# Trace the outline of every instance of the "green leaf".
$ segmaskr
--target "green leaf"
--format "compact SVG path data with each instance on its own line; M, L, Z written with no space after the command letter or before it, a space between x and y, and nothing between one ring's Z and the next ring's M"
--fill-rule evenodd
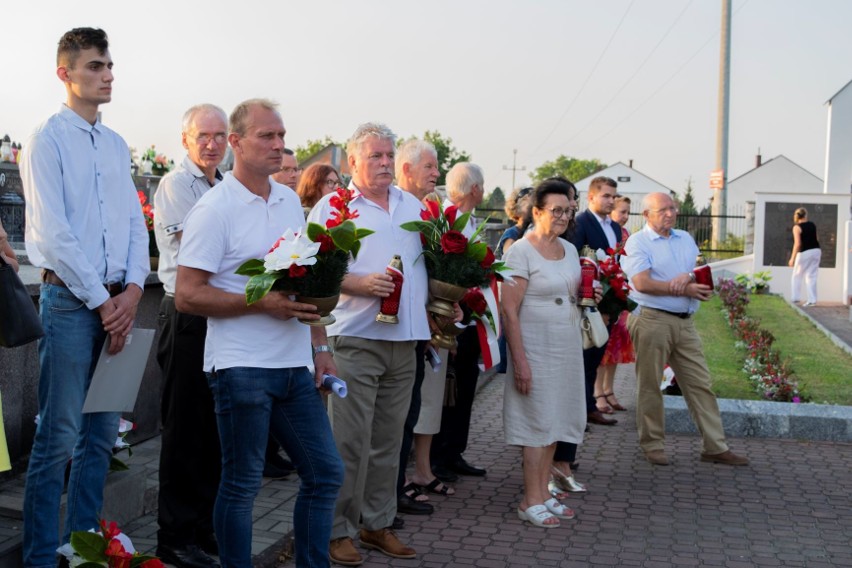
M452 229L461 232L466 226L471 215L469 211L457 217L455 221L452 226Z
M478 262L482 262L485 258L487 253L487 245L482 242L470 242L469 240L466 250L466 255L474 259Z
M106 560L100 562L95 562L89 561L80 563L76 565L76 568L104 568L106 561Z
M312 222L308 224L307 231L307 235L310 240L316 242L317 236L324 234L328 234L328 231L324 226Z
M341 224L330 229L329 232L335 245L343 251L350 251L356 241L356 229L355 225L352 221L348 220Z
M71 544L76 553L85 560L93 562L98 562L103 561L107 544L102 535L98 532L96 533L84 531L76 531L71 533Z
M471 234L470 240L476 240L479 235L487 225L488 221L491 217L490 213L489 215L483 222L479 223L476 229L472 235Z
M277 273L265 273L252 276L246 284L246 297L247 305L250 305L262 299L271 289L278 277Z
M356 240L357 238L359 240L376 232L372 230L364 228L357 228L356 231Z
M254 276L265 272L264 264L262 260L256 259L252 259L243 263L235 272L236 274L248 276Z
M114 456L110 458L109 471L126 471L130 469L126 463Z
M359 252L361 245L360 241L355 241L352 246L350 252L352 255L352 259L357 259L358 252Z
M414 220L416 221L411 221L401 224L400 227L407 231L418 232L429 232L432 228L432 223L426 221L420 220Z

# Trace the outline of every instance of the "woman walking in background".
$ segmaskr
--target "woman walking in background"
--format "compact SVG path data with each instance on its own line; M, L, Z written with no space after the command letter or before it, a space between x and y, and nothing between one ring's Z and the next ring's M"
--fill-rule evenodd
M788 266L793 267L791 302L800 302L800 293L802 278L805 279L807 294L807 302L802 305L806 307L817 304L817 278L821 255L820 245L817 239L817 230L815 224L808 220L808 210L801 206L794 213L794 225L792 229L794 242Z

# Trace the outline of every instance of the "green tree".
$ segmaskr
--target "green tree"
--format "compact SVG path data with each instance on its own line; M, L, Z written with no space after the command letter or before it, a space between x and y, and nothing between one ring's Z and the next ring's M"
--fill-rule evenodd
M458 149L452 145L452 139L448 137L444 137L437 131L426 131L423 136L424 140L429 142L435 146L438 158L438 164L440 175L437 181L437 185L445 185L446 174L457 162L471 161L471 156L465 152Z
M562 155L553 160L545 163L533 170L530 176L535 184L551 177L563 177L573 182L578 181L587 177L608 167L597 159L585 160Z
M305 160L309 158L327 146L332 144L336 144L345 147L345 144L334 141L330 136L326 135L323 139L309 140L303 145L297 146L294 150L297 160L300 164Z
M505 206L506 199L501 187L497 187L486 197L477 209L502 210Z

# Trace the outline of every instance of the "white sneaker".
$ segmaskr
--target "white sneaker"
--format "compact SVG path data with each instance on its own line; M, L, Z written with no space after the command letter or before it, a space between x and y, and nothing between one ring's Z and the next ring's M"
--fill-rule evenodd
M807 302L803 304L802 303L802 307L808 307L815 306L816 304L816 302Z

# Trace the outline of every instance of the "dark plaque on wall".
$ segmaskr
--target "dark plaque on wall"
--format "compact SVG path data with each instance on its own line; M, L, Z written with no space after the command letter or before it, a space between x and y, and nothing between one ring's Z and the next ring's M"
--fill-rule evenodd
M787 266L793 246L792 228L794 224L793 217L794 211L801 206L808 210L808 220L813 222L817 229L817 237L822 251L820 268L835 268L838 227L837 226L837 214L838 210L836 204L795 203L767 202L765 206L765 223L763 264L767 266Z

